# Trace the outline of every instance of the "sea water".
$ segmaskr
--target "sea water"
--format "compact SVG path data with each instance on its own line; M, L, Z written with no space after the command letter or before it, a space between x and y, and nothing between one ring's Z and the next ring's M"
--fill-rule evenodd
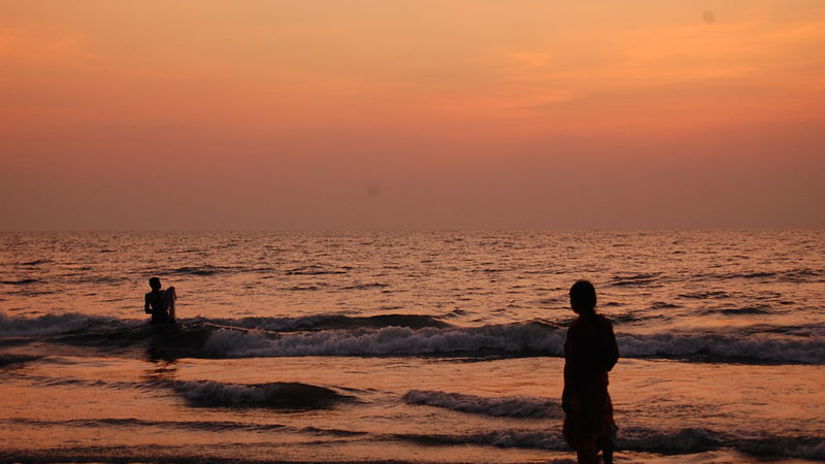
M825 231L676 231L662 232L213 233L3 233L0 242L0 461L99 462L278 462L282 461L515 462L569 462L576 457L560 437L564 329L573 318L566 293L575 279L590 279L598 289L598 310L613 321L622 357L609 378L618 431L617 462L811 462L825 459ZM177 327L150 326L142 309L151 275L177 288Z

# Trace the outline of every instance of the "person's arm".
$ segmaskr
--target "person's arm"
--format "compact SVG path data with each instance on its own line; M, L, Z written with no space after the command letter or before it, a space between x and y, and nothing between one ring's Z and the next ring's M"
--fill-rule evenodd
M604 366L606 371L610 371L614 367L618 360L619 356L619 352L618 347L612 325L607 319L604 320L606 329L605 332L605 356L604 360L605 364Z
M169 305L168 310L169 317L172 322L176 321L175 308L175 300L177 299L175 287L169 287L166 291Z
M144 309L145 313L150 314L151 314L150 301L149 303L150 297L149 299L149 294L146 294L145 297L145 305Z
M567 369L565 369L565 384L563 388L562 397L562 401L561 405L562 409L565 413L571 413L571 406L570 404L572 387L569 387L566 379L567 377L566 373Z
M562 395L562 408L565 413L571 413L572 411L570 402L574 383L572 372L573 369L572 360L571 334L572 330L568 329L565 339L564 346L564 352L565 360L563 374L564 385Z

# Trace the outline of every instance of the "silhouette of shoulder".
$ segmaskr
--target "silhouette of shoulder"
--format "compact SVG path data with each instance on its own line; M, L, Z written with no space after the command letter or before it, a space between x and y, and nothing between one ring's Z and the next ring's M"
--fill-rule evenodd
M619 354L612 323L609 319L599 314L588 316L580 317L573 322L568 330L568 343L565 348L568 355L592 360L590 362L600 366L605 371L610 371L615 365L618 360ZM573 350L577 352L575 356L567 350Z

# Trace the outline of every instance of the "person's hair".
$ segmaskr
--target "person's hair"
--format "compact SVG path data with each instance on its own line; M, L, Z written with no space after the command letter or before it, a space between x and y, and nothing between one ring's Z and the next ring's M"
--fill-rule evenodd
M571 307L575 312L580 314L585 313L590 313L594 312L597 301L595 289L591 282L585 280L579 280L572 285L569 292L570 296Z
M157 277L153 277L149 279L149 284L151 288L155 290L159 290L162 287L160 279Z

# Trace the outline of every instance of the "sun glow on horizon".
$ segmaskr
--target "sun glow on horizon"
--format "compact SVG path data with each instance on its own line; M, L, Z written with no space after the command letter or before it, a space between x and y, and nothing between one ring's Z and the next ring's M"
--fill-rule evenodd
M481 227L560 226L569 190L590 182L612 185L619 191L586 194L603 219L589 225L780 225L788 222L788 207L799 210L791 225L824 225L825 217L816 205L825 195L820 177L809 173L822 169L825 113L825 5L817 1L739 1L715 3L637 1L629 3L512 1L250 1L114 2L90 1L42 4L14 1L0 6L2 181L7 228L138 227L154 214L140 199L191 209L193 218L170 213L163 220L180 227L221 227L228 221L248 227L463 226ZM724 186L716 171L735 179L743 163L755 170L713 197L640 189L629 167L651 161L660 168L641 181L667 185L680 178L675 170L695 171L696 182ZM616 196L639 206L618 217L610 208ZM217 182L231 198L211 220L209 209L224 203L212 192ZM384 184L379 202L362 197L365 185ZM176 171L146 180L145 170L158 163ZM705 214L700 206L719 200L733 208ZM95 195L102 189L114 189L112 205ZM668 201L651 211L650 201L662 194Z

